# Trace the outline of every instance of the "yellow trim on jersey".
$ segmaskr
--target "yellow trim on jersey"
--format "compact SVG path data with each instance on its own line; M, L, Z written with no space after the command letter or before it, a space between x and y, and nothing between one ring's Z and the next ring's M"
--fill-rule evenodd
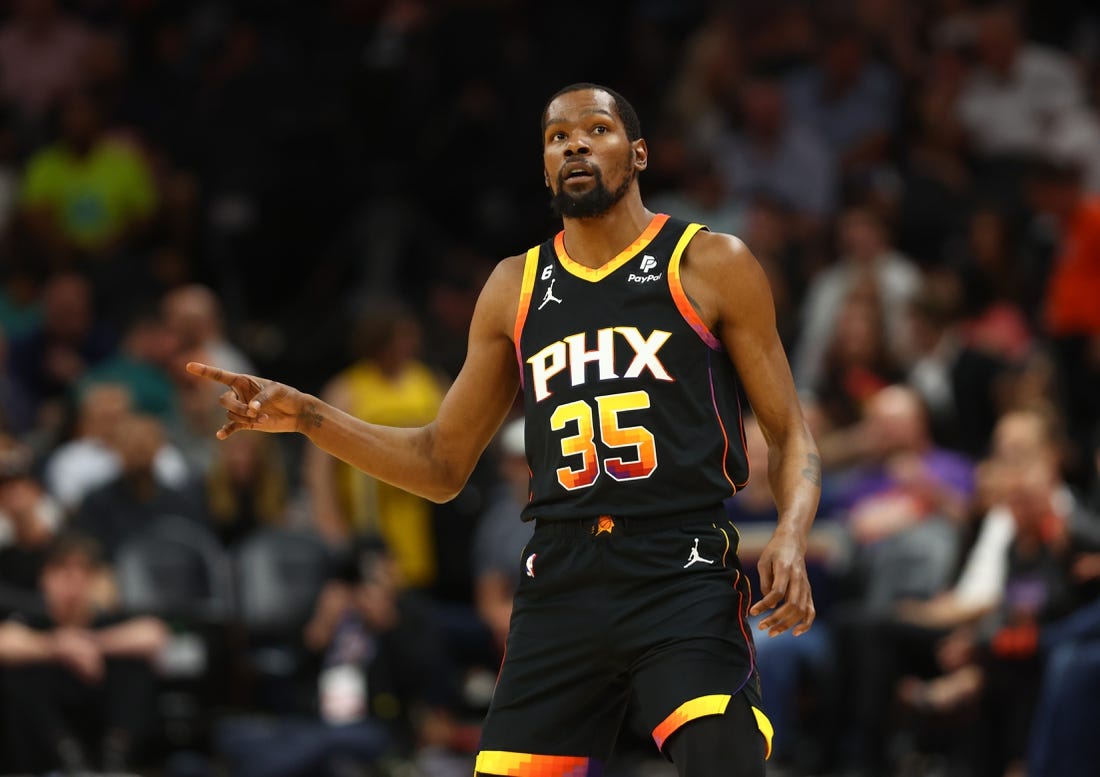
M520 369L520 380L523 381L523 361L520 346L520 341L523 329L529 310L535 282L538 270L538 264L540 252L540 246L535 246L527 251L516 317L514 325L513 336L514 345Z
M597 268L588 267L576 261L569 256L564 244L564 229L555 236L554 245L556 254L563 268L571 274L583 280L596 282L606 277L620 268L642 251L658 234L670 217L666 214L656 214L641 234L628 246L608 262Z
M678 241L669 262L668 271L668 280L671 294L675 303L683 318L707 345L714 350L721 350L721 345L719 340L704 323L683 288L680 273L680 264L682 256L692 238L704 227L702 224L694 223L689 225Z

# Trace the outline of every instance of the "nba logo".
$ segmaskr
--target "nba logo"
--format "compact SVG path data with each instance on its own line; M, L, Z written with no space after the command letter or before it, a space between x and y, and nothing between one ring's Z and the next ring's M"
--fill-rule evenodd
M644 255L639 269L641 273L645 273L653 269L657 264L657 260L652 256L648 254Z

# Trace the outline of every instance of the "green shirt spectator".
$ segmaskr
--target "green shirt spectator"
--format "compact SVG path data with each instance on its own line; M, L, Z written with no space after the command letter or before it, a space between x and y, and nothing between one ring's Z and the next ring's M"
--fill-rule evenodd
M50 210L56 225L68 241L82 248L93 249L111 242L126 232L129 226L150 216L156 204L156 194L151 175L144 161L135 150L119 142L103 140L83 156L60 144L42 150L29 160L22 192L22 200L25 208Z
M21 204L33 234L43 248L56 256L62 256L74 250L97 253L109 252L141 229L151 216L156 206L157 195L150 169L137 148L106 135L102 108L91 94L78 92L69 96L63 105L61 118L62 136L58 142L37 152L28 160L21 195Z

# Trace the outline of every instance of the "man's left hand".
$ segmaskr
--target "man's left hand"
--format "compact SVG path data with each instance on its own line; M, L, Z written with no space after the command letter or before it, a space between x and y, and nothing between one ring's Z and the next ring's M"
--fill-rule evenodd
M799 636L809 630L815 618L815 610L804 558L805 553L804 544L795 537L777 532L765 547L758 562L758 568L763 596L749 611L751 615L757 615L770 611L768 615L760 621L758 628L773 637L793 628L793 636Z

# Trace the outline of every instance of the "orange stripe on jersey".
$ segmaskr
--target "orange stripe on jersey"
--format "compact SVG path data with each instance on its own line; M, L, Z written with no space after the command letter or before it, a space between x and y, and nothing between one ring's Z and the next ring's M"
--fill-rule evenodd
M530 307L538 266L540 247L536 246L527 251L516 318L514 326L513 337L519 370L521 386L524 381L524 364L520 347L521 335Z
M475 774L496 775L500 777L587 777L591 760L587 757L571 756L542 755L503 751L481 751L477 756L475 766Z
M698 718L711 715L719 715L724 713L731 698L730 694L718 694L694 698L682 704L659 724L654 729L652 733L653 738L658 748L662 748L667 738L685 724Z
M668 280L671 294L676 305L683 318L709 347L715 350L721 350L720 342L704 323L683 289L680 273L680 262L683 254L688 244L695 234L704 227L700 224L691 224L684 232L680 238L669 261L668 274Z
M592 268L579 263L569 256L564 244L564 230L557 234L554 241L555 252L563 267L571 274L586 281L597 282L621 267L646 247L656 236L670 217L666 214L656 214L639 237L607 263L597 268Z

